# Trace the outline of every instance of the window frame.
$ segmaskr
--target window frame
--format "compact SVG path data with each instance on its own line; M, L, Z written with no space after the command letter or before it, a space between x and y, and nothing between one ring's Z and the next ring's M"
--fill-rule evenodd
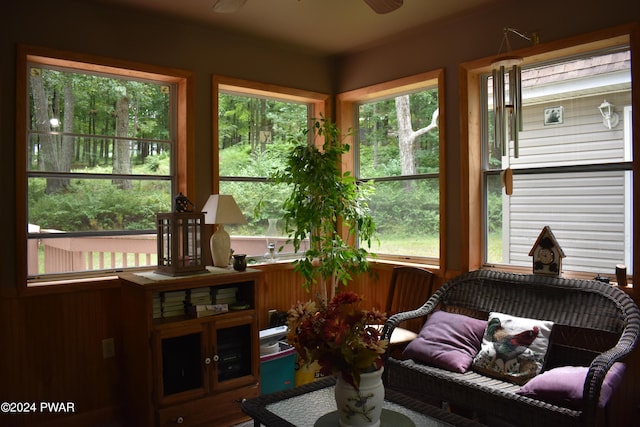
M336 101L336 122L341 129L357 129L356 108L361 103L404 93L413 92L431 87L436 83L438 93L439 123L439 170L438 174L439 186L439 214L440 218L439 247L439 258L425 257L410 255L376 254L376 260L382 262L419 264L426 266L433 270L438 270L446 271L447 247L445 232L447 228L446 204L446 166L445 133L446 125L444 69L437 69L345 92L338 94ZM351 150L343 156L343 169L355 173L357 162L357 150ZM354 137L351 135L346 138L345 142L354 146ZM420 175L415 175L415 178L420 179Z
M309 113L308 120L309 130L313 126L313 118L318 118L322 116L330 118L332 113L331 104L332 98L328 94L249 80L222 75L212 75L212 166L212 194L219 194L221 180L231 182L268 182L268 177L251 177L225 176L221 179L219 164L220 160L219 151L219 95L221 91L242 96L260 97L298 103L307 104ZM262 256L252 257L258 264L263 264ZM323 138L316 138L315 144L321 148ZM308 139L311 143L311 134ZM283 255L278 257L282 259Z
M17 260L16 267L17 293L49 291L62 288L72 290L83 286L89 282L91 286L101 283L108 283L115 278L114 272L104 271L94 271L61 273L54 276L44 275L36 279L29 279L27 267L27 188L26 147L28 99L29 82L27 76L28 65L33 63L48 66L56 66L75 69L79 71L106 73L125 77L148 79L174 85L176 89L175 100L175 107L176 144L173 162L175 166L172 173L176 191L186 194L195 188L195 175L192 168L187 166L194 164L195 152L192 141L194 140L194 120L191 113L194 104L193 73L189 71L90 55L35 46L17 45L16 88L16 219L16 248Z
M461 266L464 271L486 268L523 273L531 273L530 267L518 267L511 265L501 265L497 266L485 264L484 218L485 214L482 157L482 140L483 128L481 107L482 99L482 76L490 72L491 62L499 55L496 55L460 64L460 113L461 127L462 179L461 186L463 205L461 222L462 228ZM601 50L626 44L630 46L632 59L631 72L632 81L639 78L640 68L633 59L640 51L640 41L639 26L635 23L557 41L541 44L511 52L524 58L523 65L539 63L558 58L567 57L585 52ZM639 195L640 189L639 160L633 159L633 204L634 214L632 219L633 229L638 230L640 199ZM587 279L592 279L595 275L589 272L565 271L562 276ZM640 138L640 129L636 124L633 128L632 149L636 154ZM632 104L637 104L640 97L640 85L632 83ZM640 266L640 257L634 249L633 262L634 280ZM635 232L632 239L634 248L639 248L640 233ZM633 123L638 124L638 108L631 112ZM615 275L612 270L610 277L615 281Z

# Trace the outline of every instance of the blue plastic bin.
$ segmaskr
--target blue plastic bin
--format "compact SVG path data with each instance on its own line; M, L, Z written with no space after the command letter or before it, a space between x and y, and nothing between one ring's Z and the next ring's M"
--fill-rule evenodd
M288 389L293 388L295 384L295 363L296 355L295 348L284 342L279 342L279 351L272 354L260 356L260 378L261 394L267 394Z

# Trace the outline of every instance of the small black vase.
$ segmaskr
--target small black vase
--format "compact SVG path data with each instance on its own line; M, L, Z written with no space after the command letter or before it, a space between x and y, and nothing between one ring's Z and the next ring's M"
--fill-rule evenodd
M233 257L234 258L233 265L234 270L238 271L242 271L246 270L247 267L246 254L234 254Z

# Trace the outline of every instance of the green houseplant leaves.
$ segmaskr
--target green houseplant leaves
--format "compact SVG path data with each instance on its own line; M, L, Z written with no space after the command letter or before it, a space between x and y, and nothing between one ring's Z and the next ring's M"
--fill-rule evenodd
M369 271L368 257L372 254L362 246L370 247L375 235L376 227L369 210L368 201L373 191L373 182L358 182L349 172L341 172L341 156L349 151L350 146L343 142L344 137L335 124L323 118L315 121L313 129L314 143L316 138L323 138L322 147L309 143L309 130L304 131L301 138L292 138L293 146L287 155L284 168L276 172L273 177L276 182L289 185L291 192L283 205L284 230L298 253L302 241L309 237L309 248L304 252L303 257L295 261L295 270L301 274L304 280L303 286L309 291L314 283L320 283L325 301L334 295L339 284L346 285L354 273Z

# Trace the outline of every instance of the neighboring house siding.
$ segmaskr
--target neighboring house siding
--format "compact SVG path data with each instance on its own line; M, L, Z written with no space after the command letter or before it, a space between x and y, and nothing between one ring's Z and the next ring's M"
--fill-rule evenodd
M613 273L616 263L629 263L630 253L631 226L625 219L625 210L631 210L630 188L625 188L625 172L569 173L537 175L520 175L515 171L512 196L503 196L503 256L505 264L530 265L532 261L528 254L542 228L548 224L564 251L563 270L575 270L599 273ZM630 82L625 91L612 93L599 93L594 96L561 99L529 105L525 96L524 128L520 135L520 157L509 161L513 169L534 167L623 162L630 158L629 141L625 141L625 127L631 125L624 118L624 108L631 105ZM615 105L621 121L611 131L604 126L598 107L605 99ZM562 124L544 125L544 108L563 106L564 117Z

